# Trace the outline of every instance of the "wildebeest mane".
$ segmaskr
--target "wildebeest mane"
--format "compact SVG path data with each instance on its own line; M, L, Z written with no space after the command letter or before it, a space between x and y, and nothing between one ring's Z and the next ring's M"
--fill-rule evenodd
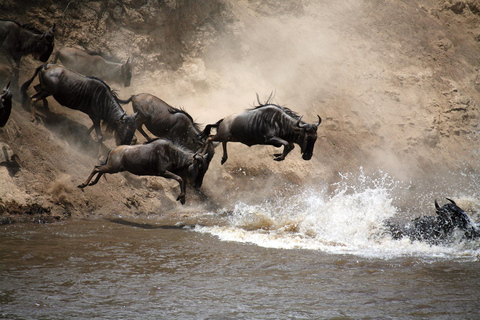
M261 108L267 106L272 106L277 108L283 111L289 116L297 120L300 119L300 115L299 115L295 112L289 108L278 105L272 102L274 95L273 91L269 97L266 101L262 103L259 98L258 94L256 95L258 104L257 106L252 106L254 107L249 110L253 110Z
M36 28L33 23L28 23L21 25L18 22L12 21L19 25L20 27L24 29L32 32L39 35L43 34L43 32Z
M186 116L191 122L194 127L199 131L200 131L200 127L199 129L200 124L196 122L195 121L190 114L186 112L187 111L182 108L177 108L170 106L168 106L168 110L170 114L174 115L175 114L180 113Z

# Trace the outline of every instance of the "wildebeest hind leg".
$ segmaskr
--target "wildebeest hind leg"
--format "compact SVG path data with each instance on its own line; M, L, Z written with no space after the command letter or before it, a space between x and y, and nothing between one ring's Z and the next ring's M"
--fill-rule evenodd
M148 140L146 141L150 141L152 140L143 129L142 125L138 125L137 123L137 130Z
M94 182L96 183L100 176L101 175L98 170L96 166L89 176L85 182L79 185L78 184L78 188L84 188L89 185L89 183L92 179L94 176L94 175L98 173L97 179ZM92 185L91 183L90 185Z
M51 94L44 92L41 91L39 92L33 96L30 104L31 117L31 121L34 122L36 121L36 116L35 103L38 101L42 100L44 106L47 106L48 109L48 103L46 99Z
M223 155L221 161L222 166L227 160L228 159L227 146L227 141L223 141L222 143L223 151Z

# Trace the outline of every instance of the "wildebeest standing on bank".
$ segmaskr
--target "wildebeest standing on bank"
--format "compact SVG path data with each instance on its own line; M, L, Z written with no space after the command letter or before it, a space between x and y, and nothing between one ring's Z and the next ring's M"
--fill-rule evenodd
M87 77L58 65L47 64L37 68L32 78L25 82L22 86L22 100L25 105L29 104L32 111L32 120L35 120L35 112L34 103L28 99L27 89L38 74L39 84L34 87L37 92L32 98L33 102L43 100L46 105L46 97L53 96L58 103L66 107L84 112L91 118L93 125L89 132L94 128L96 132L99 145L99 157L103 136L101 130L101 121L105 122L109 128L115 130L116 141L117 145L124 144L130 144L135 132L135 116L127 115L120 105L117 97L106 83L99 79L91 77Z
M204 176L208 168L208 164L206 159L208 155L201 155L188 151L181 147L175 145L170 141L163 139L157 139L141 145L125 146L118 146L110 152L104 165L95 166L92 172L85 182L77 187L82 188L94 185L98 182L102 175L106 173L116 173L126 171L141 176L145 175L158 176L176 180L180 185L181 192L177 199L183 204L185 203L186 187L186 181L192 181L195 188L201 187ZM97 175L94 181L89 183L95 175Z
M275 154L274 160L279 161L284 160L287 155L294 147L294 142L300 146L303 160L310 160L313 154L313 150L317 137L317 129L321 122L321 118L317 114L318 122L314 124L308 124L302 121L302 118L290 109L266 102L267 104L257 106L242 113L231 115L219 121L215 124L207 125L204 130L204 136L209 136L212 127L217 129L216 134L211 136L207 139L209 145L214 141L218 141L222 142L223 150L222 165L228 160L227 147L227 142L240 142L248 146L257 145L272 145L276 147L284 146L283 154Z
M105 60L104 58L97 54L92 54L80 49L66 47L58 51L55 55L54 63L60 60L61 64L68 68L84 75L97 77L107 82L122 83L125 87L129 87L131 82L133 65L132 66L133 60L129 58L125 63L118 63Z
M12 107L12 94L9 89L10 83L8 83L6 87L5 87L0 95L0 127L4 127L9 119Z
M457 206L453 200L447 198L450 202L440 207L435 199L436 216L423 216L413 220L405 226L400 226L391 223L387 223L388 230L394 239L400 239L407 236L410 240L425 241L431 244L438 244L448 239L457 228L462 232L465 239L475 239L480 237L480 230L474 225L469 217L464 210Z
M158 137L169 139L176 144L184 147L194 152L203 150L206 145L206 140L203 136L201 131L198 125L186 111L171 106L156 96L146 93L131 96L128 100L120 100L121 103L127 103L132 102L132 108L136 115L136 123L137 129L148 141L152 140L144 130L143 125L153 134ZM212 145L207 148L208 158L209 163L214 154L214 149Z
M12 86L12 90L18 91L19 70L21 58L26 55L31 54L37 59L43 62L47 62L54 48L54 38L55 24L51 28L44 32L39 31L30 24L20 25L18 22L6 20L0 20L0 47L2 51L2 54L7 54L13 60L15 65L13 69Z

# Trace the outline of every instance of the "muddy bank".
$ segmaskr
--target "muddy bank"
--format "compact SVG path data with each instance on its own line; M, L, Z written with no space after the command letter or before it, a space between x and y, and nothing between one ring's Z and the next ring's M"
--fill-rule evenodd
M15 100L11 118L5 127L0 129L0 140L11 150L0 166L0 213L3 222L24 221L54 221L72 217L150 214L179 216L223 208L227 211L238 200L255 203L283 193L287 194L309 186L328 193L344 172L386 173L398 180L410 183L412 195L422 193L441 198L458 196L469 175L478 172L478 122L480 38L478 5L471 1L350 1L334 4L315 1L133 1L23 1L21 6L15 1L0 2L1 18L34 23L40 30L57 24L56 47L75 46L99 52L118 62L134 57L135 69L131 88L112 85L123 99L140 92L153 93L174 106L185 108L200 124L213 123L229 114L239 112L255 103L255 93L265 100L273 90L276 102L302 113L306 121L314 122L318 113L323 119L312 161L302 161L297 147L281 164L272 160L275 147L229 145L230 156L226 165L220 166L221 148L217 150L201 190L187 189L187 204L182 206L175 201L179 191L176 183L153 177L137 177L127 174L110 175L96 186L80 191L76 186L85 179L96 164L94 136L85 135L92 123L86 115L61 107L50 98L51 109L38 124L30 123L28 112ZM20 83L30 77L38 63L29 57L22 62ZM114 146L113 139L105 142L105 152ZM406 205L409 199L399 199L399 205ZM132 114L131 105L125 105L127 112Z

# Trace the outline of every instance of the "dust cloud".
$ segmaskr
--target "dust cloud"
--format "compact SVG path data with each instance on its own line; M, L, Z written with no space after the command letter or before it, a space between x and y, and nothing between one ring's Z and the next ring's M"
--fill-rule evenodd
M476 70L450 51L458 40L453 33L438 30L441 26L442 7L430 1L420 5L412 3L399 6L392 2L355 1L336 2L308 1L301 3L270 1L233 1L227 2L236 19L200 54L189 56L172 81L160 83L151 92L174 104L184 106L201 124L213 123L230 114L240 112L256 103L256 92L263 103L273 91L274 102L291 108L304 116L304 121L315 122L317 113L323 119L312 161L303 162L296 148L283 163L272 162L273 147L262 146L249 148L238 144L229 144L230 158L224 167L213 166L207 186L218 185L218 181L239 181L243 187L235 187L237 194L243 190L251 191L252 180L256 180L255 188L263 190L255 198L264 197L283 184L316 185L322 188L341 179L339 173L365 171L368 175L383 171L409 186L402 190L401 206L410 201L432 203L432 197L443 197L447 194L459 196L461 187L467 193L476 187L468 187L471 170L478 165L468 140L477 138L458 135L458 127L476 127L476 121L468 121L475 109L473 101L479 93L461 84ZM464 63L463 69L471 68L466 75L452 67L448 59ZM466 102L466 115L456 115L457 105ZM239 180L240 172L257 173ZM217 155L213 161L218 162L222 151L217 147ZM463 116L463 123L447 122ZM463 129L463 133L475 133L474 129ZM450 150L457 150L454 159ZM226 184L221 183L219 195ZM441 43L452 43L447 48ZM253 197L245 192L242 197Z

